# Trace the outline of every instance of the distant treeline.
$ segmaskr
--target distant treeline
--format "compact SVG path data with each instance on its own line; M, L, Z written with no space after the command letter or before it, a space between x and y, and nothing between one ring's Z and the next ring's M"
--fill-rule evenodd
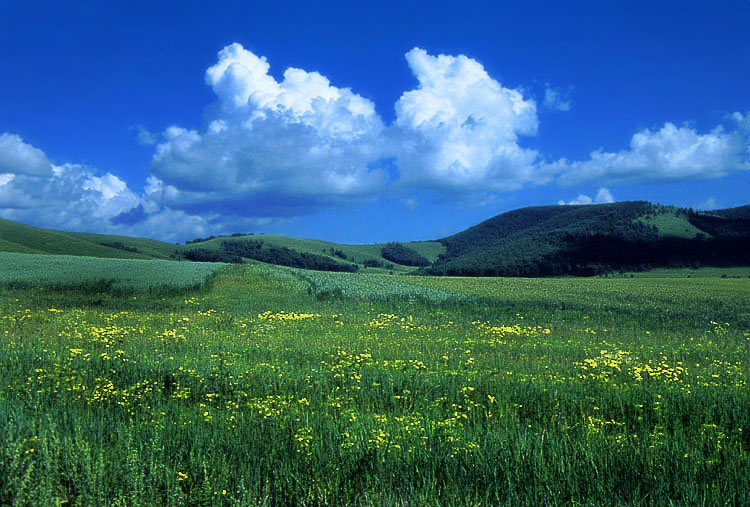
M109 247L117 249L134 253L142 253L138 248L125 245L121 242L117 241L112 242L101 242L100 244L103 246Z
M391 263L385 263L376 259L367 259L362 261L362 263L365 267L376 268L383 268L393 270L395 266Z
M181 253L181 257L187 260L197 262L215 262L236 263L240 263L244 262L242 258L238 256L230 254L224 251L219 251L202 248L195 248L188 250Z
M688 214L688 219L692 225L704 231L714 237L744 237L750 235L750 218L725 218L721 217L695 213Z
M427 266L430 264L429 260L416 251L397 242L391 242L382 248L381 255L384 258L395 263L407 266L419 266L417 267Z
M566 237L566 246L550 255L523 259L510 263L500 263L496 265L455 264L444 270L439 266L428 269L431 274L454 276L518 276L527 277L571 275L580 276L589 276L618 271L641 271L659 267L676 268L696 268L706 266L722 267L750 265L750 241L749 237L692 239L669 237L652 240L633 240L606 235Z
M200 262L212 262L243 263L243 257L273 264L305 269L327 271L356 272L359 268L355 265L338 262L325 256L302 252L284 247L268 246L261 241L251 240L236 240L234 241L221 241L221 250L211 250L203 248L195 248L182 252L182 257L188 260Z
M356 265L338 262L325 256L297 251L286 247L280 247L266 246L262 241L250 240L240 240L238 241L222 241L222 247L228 254L252 259L273 264L299 268L326 271L355 272L359 269Z

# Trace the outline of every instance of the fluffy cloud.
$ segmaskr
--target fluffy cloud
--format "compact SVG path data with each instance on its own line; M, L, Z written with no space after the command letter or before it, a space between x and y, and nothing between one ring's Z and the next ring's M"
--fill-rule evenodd
M635 183L647 180L652 181L679 180L721 177L734 172L750 169L750 162L747 155L750 144L748 137L748 119L736 112L732 118L737 124L737 129L728 131L721 126L703 134L688 126L679 127L669 122L657 130L644 129L632 136L629 149L616 152L607 152L600 150L591 153L589 160L576 162L560 161L552 165L561 175L557 181L565 186L590 182L615 184L620 183Z
M615 201L614 197L610 190L606 188L600 188L598 191L595 199L597 203L611 203Z
M536 135L538 127L537 105L520 91L506 87L489 75L480 63L466 56L434 55L415 47L405 57L419 85L403 93L395 104L396 118L392 124L384 124L371 101L346 88L336 87L322 74L293 68L286 69L280 82L270 74L267 60L234 43L219 52L217 62L206 71L205 80L217 95L217 102L206 110L206 126L200 130L173 126L163 132L152 162L152 173L160 185L152 197L163 206L195 214L220 213L227 216L263 218L299 216L325 208L353 206L381 196L409 199L416 192L430 191L439 196L465 202L519 189L556 182L564 186L587 183L612 184L717 177L748 168L747 155L750 131L748 116L736 113L731 118L738 126L730 131L719 127L707 133L669 123L656 130L645 129L632 136L629 149L613 152L596 150L588 160L547 162L536 150L523 146L523 139ZM544 101L546 107L565 111L571 106L566 94L547 86Z
M10 178L4 178L0 185L0 213L3 217L37 225L72 230L83 230L105 225L110 217L129 209L138 204L139 198L129 190L124 182L110 172L98 177L91 169L75 164L64 164L59 166L50 165L48 175L32 175L23 173L22 168Z
M577 198L571 201L567 202L563 200L558 201L558 205L575 205L598 204L602 204L611 203L615 201L614 197L610 190L606 188L600 188L593 200L590 196L583 194L579 194Z
M43 151L27 143L16 134L0 134L0 158L3 162L0 178L0 217L42 227L80 231L140 235L170 239L181 239L190 234L200 235L222 226L220 222L212 223L204 217L191 216L178 211L165 209L147 196L138 195L129 189L125 182L111 173L100 173L91 168L71 163L55 165L50 162ZM115 218L126 216L139 208L145 211L139 220L119 221ZM145 207L152 212L146 214Z
M559 111L569 111L571 108L571 102L568 97L568 93L563 92L557 89L553 88L548 84L546 84L543 105L548 109Z
M714 210L720 208L720 206L717 201L712 195L705 201L693 207L697 210L705 211L708 210Z
M447 195L517 189L525 185L544 183L552 177L535 166L538 153L518 145L519 136L534 136L538 126L535 102L493 80L479 63L464 56L432 56L417 47L405 56L420 86L403 94L396 104L397 117L393 125L385 125L371 101L345 88L336 87L322 74L289 67L280 83L269 72L269 62L234 43L218 53L218 62L206 71L206 82L219 98L207 111L208 118L205 129L167 128L152 160L152 173L161 183L160 201L168 207L194 213L217 211L240 217L285 217L311 213L325 207L352 206L383 195L408 197L416 189L428 189Z
M24 142L18 135L9 133L4 133L0 135L0 174L5 174L9 175L22 174L37 176L41 176L49 174L51 170L50 162L43 151L32 146Z
M90 168L76 164L53 165L42 150L27 143L18 135L5 133L0 135L0 216L38 226L81 231L112 232L120 230L110 222L111 218L131 209L141 203L141 198L129 189L124 181L110 173L101 174Z
M283 81L278 82L268 73L269 63L234 43L220 51L218 63L207 70L206 80L218 97L218 103L204 131L172 127L166 130L153 158L152 173L162 184L161 201L171 208L203 213L220 210L226 214L249 217L272 217L295 216L331 206L347 206L378 195L389 179L388 173L377 165L384 156L383 123L375 111L373 103L348 89L332 86L328 79L318 73L292 68L285 70Z
M395 124L398 138L403 139L396 157L403 184L408 187L430 188L450 192L474 192L478 190L513 190L528 184L544 183L546 176L537 170L538 152L519 146L519 136L531 136L536 134L538 126L535 101L524 98L520 91L504 87L490 76L479 62L465 56L431 55L418 47L406 54L407 61L419 84L417 89L405 92L396 103L397 118Z

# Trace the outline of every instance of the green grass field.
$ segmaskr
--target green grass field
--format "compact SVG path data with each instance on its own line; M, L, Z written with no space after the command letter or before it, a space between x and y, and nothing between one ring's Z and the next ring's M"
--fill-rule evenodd
M627 276L653 278L718 278L722 277L741 278L746 278L750 277L750 267L728 267L724 268L716 267L701 267L699 268L656 268L651 270L620 275L614 274L609 276Z
M645 224L655 226L662 236L681 237L690 239L695 238L697 234L707 234L693 225L692 225L686 216L677 214L673 212L668 212L640 220Z
M72 288L86 290L107 288L122 291L147 291L153 289L197 289L224 264L217 263L197 263L160 260L137 260L57 255L25 254L0 252L0 285L15 287L24 286L55 288Z
M224 267L201 288L170 293L139 291L104 293L96 282L73 291L33 285L0 288L0 409L0 503L20 505L350 505L483 505L750 504L750 282L747 278L521 279L467 279L310 272L257 264ZM152 275L152 283L169 283L166 276Z

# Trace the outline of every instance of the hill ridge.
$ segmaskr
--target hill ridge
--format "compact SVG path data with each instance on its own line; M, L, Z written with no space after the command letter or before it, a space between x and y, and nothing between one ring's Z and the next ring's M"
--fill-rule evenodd
M504 212L451 235L432 241L393 243L350 245L321 240L265 234L239 234L199 239L183 244L173 244L153 239L91 233L71 232L39 228L0 218L0 251L26 253L78 255L132 259L211 260L243 261L248 259L317 269L426 274L432 275L509 276L587 275L626 270L641 270L655 267L750 266L750 205L702 212L690 209L638 201L625 201L605 204L532 206ZM414 258L428 264L417 269ZM402 257L393 257L393 252L401 252Z

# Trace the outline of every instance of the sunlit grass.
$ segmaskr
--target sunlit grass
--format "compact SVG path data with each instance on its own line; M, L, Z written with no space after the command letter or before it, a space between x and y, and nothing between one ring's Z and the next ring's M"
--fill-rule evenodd
M522 280L445 279L316 273L257 265L226 267L206 290L168 296L139 292L104 299L88 294L29 288L0 291L0 428L5 438L0 459L0 501L52 505L61 500L79 504L299 504L322 503L485 504L748 503L750 499L750 400L748 354L750 347L750 283L746 280Z
M154 288L197 289L223 265L219 263L196 263L159 260L139 260L57 255L28 254L0 252L0 285L19 287L19 286L42 287L73 287L83 290L90 290L96 284L100 289L133 290L145 291Z

